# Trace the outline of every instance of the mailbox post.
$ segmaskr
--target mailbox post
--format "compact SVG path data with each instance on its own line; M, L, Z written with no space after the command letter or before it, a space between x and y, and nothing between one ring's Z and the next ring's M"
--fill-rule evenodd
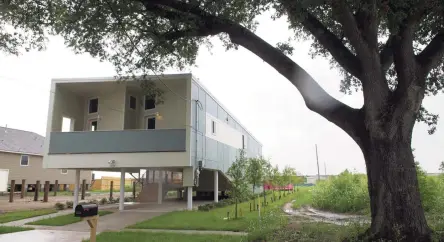
M96 236L98 220L99 215L98 214L98 205L96 204L84 204L82 205L77 205L75 208L75 217L79 217L84 221L86 220L88 224L90 227L90 242L96 242Z

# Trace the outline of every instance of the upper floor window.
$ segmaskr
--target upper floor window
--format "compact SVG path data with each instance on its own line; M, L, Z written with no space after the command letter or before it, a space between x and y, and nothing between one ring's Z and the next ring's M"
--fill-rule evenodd
M149 129L155 129L156 123L156 118L154 117L148 117L146 123L146 128Z
M213 119L212 122L212 134L216 134L216 123Z
M136 106L137 100L134 96L130 96L129 103L130 110L131 109L136 110Z
M148 96L145 96L145 100L144 104L145 110L147 110L154 109L155 107L155 99Z
M89 107L88 111L90 114L95 113L99 112L98 111L98 98L93 98L95 99L90 99L89 102Z
M29 166L29 156L27 155L21 155L20 162L20 166Z
M242 149L245 149L246 148L245 141L245 137L246 136L242 135Z
M68 174L68 170L66 169L61 169L61 174Z

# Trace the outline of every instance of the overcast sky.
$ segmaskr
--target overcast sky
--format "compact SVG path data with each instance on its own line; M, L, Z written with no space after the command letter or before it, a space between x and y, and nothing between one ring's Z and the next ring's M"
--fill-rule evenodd
M197 61L198 65L190 70L241 122L263 145L263 154L280 166L290 165L304 174L317 174L315 147L317 143L322 175L324 172L324 162L328 174L336 174L346 169L356 170L365 173L365 165L362 154L357 145L341 130L318 115L308 110L296 88L266 63L243 48L226 52L219 42L215 41L215 48L209 53L205 47L201 49ZM0 55L0 126L4 126L31 131L45 135L50 83L51 78L62 77L89 77L112 76L116 73L112 65L91 58L88 54L76 55L69 49L65 47L62 38L52 37L46 51L26 53L18 57ZM327 60L320 58L312 60L308 54L310 42L299 42L294 44L295 50L291 58L304 68L325 89L335 97L355 108L362 107L362 94L358 93L351 96L345 96L339 92L340 77L337 71L330 68ZM436 133L431 136L427 134L427 127L422 124L417 124L414 131L413 142L416 158L428 172L438 172L439 163L444 160L444 126L441 122ZM268 17L261 17L257 34L272 44L285 40L291 35L284 20L272 22ZM425 106L431 111L439 114L444 118L444 95L424 99Z

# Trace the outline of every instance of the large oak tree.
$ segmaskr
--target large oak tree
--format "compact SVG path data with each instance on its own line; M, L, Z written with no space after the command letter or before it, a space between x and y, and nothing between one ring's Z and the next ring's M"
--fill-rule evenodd
M153 70L162 71L168 67L182 68L188 65L194 64L199 46L210 45L209 37L218 36L228 48L241 46L258 56L291 82L300 92L308 108L336 125L349 135L362 150L366 163L371 204L371 227L367 234L371 239L380 238L392 240L429 241L431 232L427 224L421 204L413 155L411 149L412 131L416 120L434 126L438 117L429 113L421 106L424 95L435 95L443 89L444 21L444 0L234 0L217 1L211 0L55 0L50 7L56 21L55 30L64 37L68 45L78 52L88 52L92 55L112 62L120 73L145 73ZM358 109L352 108L332 97L303 69L285 54L289 51L295 51L289 45L281 43L275 48L255 34L255 17L267 11L272 11L276 17L285 16L296 37L305 37L313 40L313 53L331 58L332 64L340 68L344 76L341 86L341 91L363 90L364 106Z

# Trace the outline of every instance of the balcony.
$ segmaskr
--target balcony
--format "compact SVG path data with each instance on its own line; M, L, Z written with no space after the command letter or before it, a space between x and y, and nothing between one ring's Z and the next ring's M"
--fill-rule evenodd
M158 152L182 152L186 151L186 129L158 129L156 130L132 130L110 131L65 132L51 132L50 137L49 154L81 154L104 153L135 153Z

